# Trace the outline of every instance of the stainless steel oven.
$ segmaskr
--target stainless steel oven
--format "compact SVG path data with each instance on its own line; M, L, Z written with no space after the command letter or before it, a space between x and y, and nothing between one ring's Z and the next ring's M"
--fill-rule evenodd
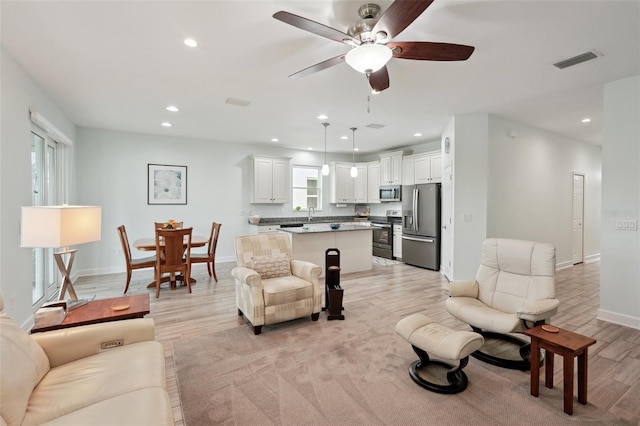
M393 234L393 225L401 222L402 210L387 210L385 219L372 220L371 227L373 231L373 255L376 256L388 259L393 259L393 245L394 241Z
M392 228L392 223L371 223L371 227L373 232L373 255L389 259L392 259L392 243L393 239Z

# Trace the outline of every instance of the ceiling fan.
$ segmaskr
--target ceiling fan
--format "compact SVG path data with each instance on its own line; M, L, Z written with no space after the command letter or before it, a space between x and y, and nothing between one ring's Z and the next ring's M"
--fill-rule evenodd
M392 57L403 59L441 61L462 61L468 59L474 51L474 46L435 42L393 42L392 39L400 33L428 8L434 0L415 1L411 0L395 0L382 15L381 8L376 4L366 3L357 10L361 20L352 25L346 33L300 16L284 11L276 12L273 17L281 21L304 30L353 47L349 52L316 64L290 75L290 77L300 77L326 69L346 61L355 70L365 74L374 92L381 92L389 87L389 76L386 64Z

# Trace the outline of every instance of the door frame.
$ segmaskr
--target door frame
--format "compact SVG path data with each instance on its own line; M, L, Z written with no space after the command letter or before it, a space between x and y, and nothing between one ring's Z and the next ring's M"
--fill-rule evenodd
M572 172L571 188L572 214L572 265L584 263L585 256L584 249L585 219L584 221L585 203L586 173ZM574 200L576 192L575 189L575 180L576 176L580 176L582 179L582 187L581 214L582 220L580 229L581 231L581 237L580 239L582 247L580 248L581 258L576 261L575 257L576 251L574 233L574 226L573 221L575 217L575 208L576 208Z

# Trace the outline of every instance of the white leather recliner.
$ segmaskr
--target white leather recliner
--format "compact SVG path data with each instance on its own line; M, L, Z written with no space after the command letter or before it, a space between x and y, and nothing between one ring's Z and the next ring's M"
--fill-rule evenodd
M551 244L520 240L491 238L484 241L482 248L482 258L475 280L449 283L444 289L449 298L445 302L446 309L453 316L471 326L473 330L488 338L499 339L519 344L521 359L504 359L478 350L471 355L492 364L514 369L525 370L530 369L529 354L529 344L525 341L509 334L522 332L537 325L549 322L551 317L556 314L560 302L555 297L555 249Z
M235 251L238 266L231 271L235 281L238 314L245 317L252 325L256 335L261 333L262 326L304 317L310 314L313 321L317 321L322 308L322 296L324 289L319 283L319 277L322 271L320 266L306 261L293 260L290 238L287 234L271 234L240 236L235 238Z

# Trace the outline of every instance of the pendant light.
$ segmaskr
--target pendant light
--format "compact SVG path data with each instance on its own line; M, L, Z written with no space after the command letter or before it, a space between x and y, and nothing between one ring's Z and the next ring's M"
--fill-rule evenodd
M327 162L327 127L330 124L327 122L321 123L324 127L324 163L322 167L322 175L324 176L328 176L330 171L329 166Z
M352 153L352 160L353 164L351 169L350 171L350 175L353 179L357 177L357 169L355 165L355 132L358 128L353 127L349 129L352 130L353 135L352 140L353 140Z

